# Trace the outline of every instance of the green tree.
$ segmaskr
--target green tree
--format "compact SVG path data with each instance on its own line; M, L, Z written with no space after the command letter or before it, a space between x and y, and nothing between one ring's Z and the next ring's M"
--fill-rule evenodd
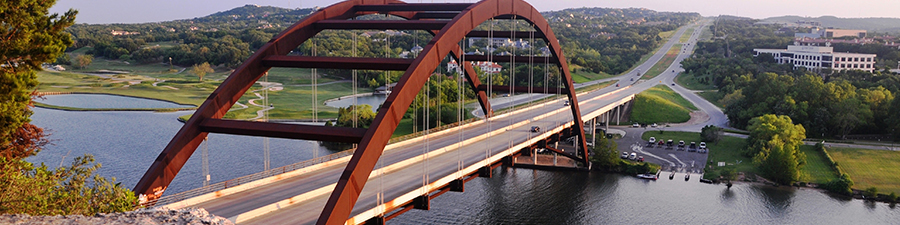
M208 73L211 73L215 71L213 70L208 62L204 62L204 63L197 65L196 64L192 66L191 71L191 72L199 77L199 81L202 82L203 77Z
M78 55L74 58L73 62L73 66L77 68L81 69L85 68L92 63L93 57L92 55Z
M0 146L7 146L12 139L12 134L25 124L30 122L31 111L29 107L31 103L31 96L38 83L35 72L41 68L41 64L55 61L73 41L65 29L74 23L76 11L71 9L62 15L49 13L48 9L56 3L52 0L47 1L23 0L25 1L4 1L0 2L0 49Z
M77 157L69 167L62 167L52 170L43 165L36 167L24 160L11 160L0 156L0 214L57 215L69 215L73 214L92 215L99 213L121 212L132 210L137 206L137 199L133 192L123 187L113 179L109 180L93 173L100 167L100 163L95 163L91 154L83 157Z
M824 185L825 189L837 193L847 195L851 195L852 191L851 187L855 184L854 183L848 174L844 173L846 174L842 174L840 178L829 182Z
M877 198L878 194L878 189L875 187L870 187L865 190L864 195L866 198L870 198L874 199Z
M339 108L339 113L337 122L335 126L348 127L353 127L354 123L354 111L357 117L356 122L357 127L362 128L367 128L370 126L376 115L372 109L372 106L365 104L359 105L352 105L345 108Z
M718 142L720 139L722 135L723 129L715 126L713 125L708 125L703 127L700 134L701 136L701 141L708 142Z
M616 168L621 160L619 157L619 152L617 149L617 143L613 141L608 139L602 134L597 141L596 145L593 148L594 155L590 158L593 163L593 167L604 168L610 170Z
M753 157L753 161L760 167L766 177L781 184L789 184L799 180L801 168L805 163L806 155L798 149L805 138L805 130L802 125L794 125L789 117L783 115L777 116L771 114L767 114L750 120L748 128L750 132L748 139L748 154Z
M46 1L23 0L23 1L0 1L0 37L4 37L0 44L0 214L13 214L26 213L32 215L80 214L89 215L100 213L132 210L137 204L137 199L131 191L110 180L93 174L101 165L95 164L92 156L78 157L70 167L63 167L52 170L43 165L36 167L22 158L37 153L42 145L47 143L41 129L30 124L32 98L37 82L36 71L40 69L41 64L54 61L62 54L64 49L73 43L69 34L63 31L74 23L76 11L71 9L61 16L57 14L48 15L48 9L56 3L52 0Z

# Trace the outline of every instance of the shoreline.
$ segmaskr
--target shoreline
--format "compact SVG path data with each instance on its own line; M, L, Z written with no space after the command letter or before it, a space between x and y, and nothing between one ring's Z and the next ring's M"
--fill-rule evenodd
M34 102L34 106L49 109L68 111L149 111L162 112L185 111L195 110L200 107L192 104L185 104L168 100L137 96L122 95L116 94L84 92L37 92L37 95L43 96L46 95L62 95L85 94L107 95L114 96L127 97L151 100L166 102L181 105L191 105L191 107L177 108L85 108L61 106L42 103Z

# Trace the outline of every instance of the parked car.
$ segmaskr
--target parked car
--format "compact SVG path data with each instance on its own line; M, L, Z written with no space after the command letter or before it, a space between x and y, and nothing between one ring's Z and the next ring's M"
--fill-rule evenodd
M681 148L685 147L685 142L682 140L680 140L678 144L678 147L682 147Z
M706 149L707 147L705 142L700 142L699 147L701 149Z
M654 123L650 126L653 127L654 127L654 128L658 126L657 123Z
M639 125L641 124L636 123L635 122L632 126L636 128L641 126Z
M642 156L641 155L638 159L639 162L644 162L644 157Z
M655 143L656 142L656 138L654 137L650 137L649 140L650 143Z
M629 155L627 152L623 152L621 156L622 159L627 159Z
M531 132L536 133L540 132L540 127L538 126L532 126L530 130Z
M637 157L636 152L635 154L634 152L630 154L629 157L630 160L636 160Z
M688 151L691 152L695 152L697 148L697 146L695 142L691 142L688 148Z
M668 139L666 143L666 145L670 147L674 145L674 143L672 139Z

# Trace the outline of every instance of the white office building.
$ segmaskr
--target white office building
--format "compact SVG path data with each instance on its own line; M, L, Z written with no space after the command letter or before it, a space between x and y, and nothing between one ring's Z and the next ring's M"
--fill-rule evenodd
M832 47L828 45L824 46L803 46L795 44L796 45L789 45L787 49L754 49L754 56L757 56L761 53L771 54L778 63L784 63L793 64L795 69L802 67L811 70L815 70L827 68L834 70L863 70L873 73L876 54L866 54L852 53L834 52Z

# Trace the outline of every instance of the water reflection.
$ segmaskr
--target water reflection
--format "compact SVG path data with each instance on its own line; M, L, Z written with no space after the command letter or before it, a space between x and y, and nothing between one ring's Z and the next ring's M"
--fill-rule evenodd
M776 217L780 217L789 214L789 210L791 209L791 200L796 190L790 187L776 187L765 185L755 185L750 189L758 194L758 195L764 202L764 204L769 211L769 214Z

